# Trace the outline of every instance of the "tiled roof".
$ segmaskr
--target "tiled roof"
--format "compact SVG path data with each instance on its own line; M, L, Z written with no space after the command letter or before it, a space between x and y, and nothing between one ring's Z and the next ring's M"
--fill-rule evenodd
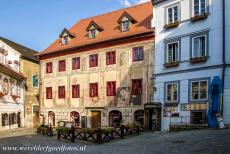
M32 49L31 49L19 44L5 38L1 37L0 38L1 42L2 41L14 49L22 54L22 57L32 60L36 62L38 62L38 57L37 59L36 54L38 54L38 52Z
M66 45L62 45L61 42L61 38L59 38L46 49L42 52L38 54L40 55L54 53L57 51L69 49L74 48L78 48L87 45L104 42L116 39L119 39L124 38L129 36L133 36L141 34L150 33L154 31L151 28L152 11L153 7L150 1L149 3L145 3L127 8L92 17L80 20L73 27L69 29L69 32L75 35L75 37ZM120 30L120 26L117 22L124 12L127 12L134 20L135 18L136 23L134 23L129 31L125 32L121 32ZM102 31L98 34L96 38L88 38L88 33L86 30L89 25L93 20L98 26L103 27L103 31Z

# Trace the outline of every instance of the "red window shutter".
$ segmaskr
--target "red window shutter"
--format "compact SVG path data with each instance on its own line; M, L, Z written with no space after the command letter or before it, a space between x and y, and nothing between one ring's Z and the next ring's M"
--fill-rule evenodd
M46 90L46 99L52 99L52 87L47 87Z

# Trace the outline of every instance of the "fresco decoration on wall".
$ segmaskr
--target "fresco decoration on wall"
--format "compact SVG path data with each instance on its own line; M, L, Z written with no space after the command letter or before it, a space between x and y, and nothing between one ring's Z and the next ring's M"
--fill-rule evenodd
M82 60L82 70L85 71L86 71L87 68L86 63L86 58L85 56Z
M115 106L122 107L129 106L130 98L130 89L132 88L128 87L121 87L117 89L117 96L116 101L112 104L109 105L111 106Z
M4 78L3 81L2 86L2 90L5 95L7 95L9 92L9 82L7 78Z
M123 51L120 55L120 66L126 65L127 63L126 53L124 52Z

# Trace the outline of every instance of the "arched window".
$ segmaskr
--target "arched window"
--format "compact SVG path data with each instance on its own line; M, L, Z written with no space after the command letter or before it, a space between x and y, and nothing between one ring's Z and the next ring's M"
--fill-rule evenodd
M55 113L53 111L49 111L48 114L48 124L52 126L56 125L55 124Z
M122 117L122 113L121 112L117 110L112 110L114 111L110 111L109 114L109 126L112 127L119 127L121 123Z
M134 112L134 116L135 122L137 122L141 125L143 126L144 124L144 110L137 110Z
M2 126L4 126L8 125L8 114L7 113L3 113L2 116Z
M78 125L77 126L81 125L80 124L80 116L78 112L74 111L73 111L71 112L70 113L70 118L71 122L73 122Z

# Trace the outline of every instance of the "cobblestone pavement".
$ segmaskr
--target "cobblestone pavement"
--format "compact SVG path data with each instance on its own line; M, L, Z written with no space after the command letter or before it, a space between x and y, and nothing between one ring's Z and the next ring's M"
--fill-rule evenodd
M138 136L129 136L124 139L111 141L111 142L99 145L92 143L76 140L76 142L74 143L62 140L58 141L56 136L52 137L48 137L37 134L33 134L35 130L33 129L25 129L17 132L17 137L1 138L2 134L0 132L0 154L17 153L27 154L32 154L39 153L37 154L48 153L65 153L63 154L73 153L112 154L155 154L163 153L167 154L176 153L184 153L188 154L193 153L200 154L225 154L230 153L230 129L218 130L213 130L209 129L178 132L167 133L163 132L150 132L144 133ZM3 147L9 146L14 147L27 146L32 147L36 145L41 147L44 146L54 147L69 146L80 148L78 147L86 147L84 151L67 151L63 152L57 151L50 152L38 151L3 151ZM24 135L26 131L30 135ZM22 136L19 135L22 134Z

